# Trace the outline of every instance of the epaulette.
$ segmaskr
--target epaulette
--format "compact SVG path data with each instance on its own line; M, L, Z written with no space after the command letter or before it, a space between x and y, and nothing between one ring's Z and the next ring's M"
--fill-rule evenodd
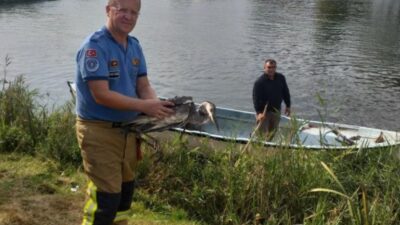
M90 37L90 41L96 42L100 41L98 40L104 36L104 31L103 33L100 29L99 31L97 31L91 35L93 36Z
M130 38L138 43L139 43L139 41L136 37L132 36L129 36Z

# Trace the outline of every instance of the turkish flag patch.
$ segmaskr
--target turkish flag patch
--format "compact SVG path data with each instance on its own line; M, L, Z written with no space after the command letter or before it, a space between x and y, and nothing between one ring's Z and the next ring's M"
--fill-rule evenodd
M97 51L94 49L88 49L86 52L86 57L97 57Z

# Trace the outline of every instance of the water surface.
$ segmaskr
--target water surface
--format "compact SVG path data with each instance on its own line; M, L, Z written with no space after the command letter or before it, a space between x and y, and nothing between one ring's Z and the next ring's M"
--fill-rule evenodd
M319 119L321 113L328 121L381 128L400 131L400 1L395 0L207 0L145 0L137 26L132 33L140 40L148 63L149 77L158 94L163 96L190 95L197 101L210 100L220 106L252 111L251 91L254 80L261 74L264 59L271 58L278 60L278 71L285 75L292 95L293 110L298 117L309 119ZM6 53L12 57L13 62L9 69L9 79L18 74L24 74L31 87L37 88L43 93L49 93L48 104L61 104L70 98L65 82L74 78L76 51L85 37L102 26L105 21L104 5L107 1L89 0L57 0L53 1L39 1L20 4L0 4L0 48L1 66ZM317 97L324 99L322 107Z

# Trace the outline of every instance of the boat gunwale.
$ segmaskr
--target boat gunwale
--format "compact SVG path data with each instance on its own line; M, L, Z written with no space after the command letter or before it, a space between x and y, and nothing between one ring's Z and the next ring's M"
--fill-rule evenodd
M392 147L400 145L400 139L394 143L389 143L387 140L384 144L378 143L379 144L369 143L362 143L359 145L339 146L319 145L309 145L287 144L279 144L275 142L252 140L250 138L232 137L221 135L214 134L207 132L196 130L192 130L180 128L171 128L171 130L182 133L187 133L191 135L203 136L204 137L209 137L213 139L229 142L230 141L245 143L247 143L250 141L256 143L261 143L265 146L276 147L282 146L283 147L288 147L292 149L298 149L321 150L337 150L356 149L363 148L368 149L384 147ZM300 118L296 118L297 121L304 122L308 124L315 124L332 126L333 128L354 130L358 131L361 129L374 130L378 130L382 132L394 133L400 136L398 132L361 126L329 122L302 119ZM255 113L247 111L228 108L222 107L217 107L217 109L225 111L234 112L241 114L245 114L254 116ZM289 121L293 118L282 115L280 117ZM228 118L234 120L230 117L221 117L220 115L216 115L217 118ZM298 132L300 132L301 127L299 127ZM248 121L242 119L240 121Z

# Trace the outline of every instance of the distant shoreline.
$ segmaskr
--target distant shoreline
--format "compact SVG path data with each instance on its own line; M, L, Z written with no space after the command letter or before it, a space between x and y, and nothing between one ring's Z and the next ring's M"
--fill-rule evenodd
M4 5L2 4L9 5L13 5L17 4L30 3L42 2L47 1L57 1L55 0L0 0L0 5Z

